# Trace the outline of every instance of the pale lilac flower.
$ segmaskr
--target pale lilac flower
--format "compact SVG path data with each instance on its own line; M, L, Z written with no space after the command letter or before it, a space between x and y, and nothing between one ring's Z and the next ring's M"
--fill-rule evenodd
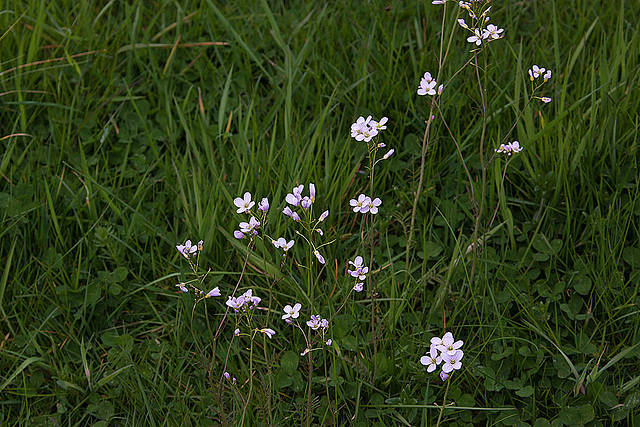
M277 248L282 248L285 252L289 250L295 243L294 239L289 241L288 243L285 238L282 237L277 240L272 240L272 244Z
M551 78L552 72L551 70L546 70L546 72L543 77L544 81L545 82L549 80Z
M299 317L299 312L301 308L301 304L300 303L296 303L293 307L290 305L286 305L284 308L285 315L282 315L282 319L285 320L291 318L295 319Z
M439 97L442 93L444 88L444 86L442 83L441 85L439 85L437 90L437 94Z
M256 229L260 226L260 222L254 217L252 216L247 224L247 222L242 222L239 224L240 230L243 233L249 234L250 233L255 234L253 235L257 234L257 230Z
M252 196L249 192L245 192L243 198L238 197L234 199L234 205L238 208L236 213L248 213L255 204L252 200Z
M313 202L312 199L306 196L300 200L300 205L303 209L308 210L311 206Z
M318 220L320 222L324 221L328 216L329 214L329 210L325 210L320 216Z
M431 345L430 343L431 348L433 348L442 345L442 339L439 337L432 337L430 341Z
M298 214L294 211L293 211L287 206L283 209L282 213L292 218L293 220L298 221L300 220L300 218Z
M393 155L395 151L394 149L390 149L383 157L383 159L387 159Z
M203 249L203 240L200 240L197 245L198 251L202 251Z
M357 201L356 199L351 199L349 204L353 207L353 211L356 212L366 213L368 210L368 205L371 201L370 198L363 194L359 194Z
M236 330L235 328L234 335L235 336L239 336L241 332L239 328L237 328Z
M242 296L243 300L247 303L249 302L253 303L253 307L249 308L253 308L255 307L260 303L261 299L260 297L254 296L253 297L252 290L253 289L248 289Z
M267 198L265 196L258 204L258 211L267 212L269 208L269 202Z
M545 73L546 69L545 68L541 68L536 65L533 65L531 69L528 72L530 76L530 80L532 81L537 78L544 73Z
M496 39L500 38L501 34L504 30L505 29L499 28L493 24L489 24L486 29L483 30L483 38Z
M482 42L483 38L483 37L479 29L475 28L477 29L474 29L474 35L471 36L467 38L467 42L474 43L478 46L480 46Z
M322 256L317 249L316 251L315 249L314 254L318 260L321 264L325 264L325 260L323 256Z
M259 331L265 334L271 339L274 334L275 336L276 332L272 329L268 328L264 328Z
M459 348L464 344L462 340L455 341L453 336L451 332L447 332L442 339L442 343L436 347L437 349L442 352L444 357L444 353L445 353L451 356L455 355Z
M430 72L426 72L421 80L417 93L419 95L435 95L436 93L435 87L437 83L431 76Z
M183 292L187 293L188 292L188 288L186 287L184 283L181 283L174 285L180 288L179 289Z
M348 270L348 272L352 277L356 278L361 281L365 281L369 268L364 265L364 261L362 256L356 256L354 260L347 263L354 266L354 270Z
M287 194L286 197L286 201L290 204L294 206L298 206L298 205L302 199L302 195L301 194L304 190L304 185L300 185L293 188L292 193Z
M198 249L197 245L192 245L192 242L189 240L187 240L184 245L176 245L177 250L186 258L189 258L189 256L197 251Z
M328 322L326 319L322 319L320 315L312 315L310 320L306 322L307 326L309 326L311 329L316 330L320 328L324 328L328 327Z
M332 340L330 339L328 339L325 344L328 346L331 346L332 344Z
M432 3L432 4L436 5L441 4L445 4L446 2L446 0L433 0Z
M245 302L243 297L242 296L237 298L230 296L229 295L228 299L225 304L231 308L232 308L237 312L241 309Z
M373 199L375 200L370 200L369 204L368 205L368 211L372 214L374 215L378 213L378 205L379 207L382 203L382 201L378 198Z
M386 146L386 144L382 142L381 142L377 144L377 147L380 148L385 148Z
M315 201L316 195L316 189L314 184L310 182L309 187L309 191L311 202L312 203L316 202Z
M540 98L544 103L550 103L552 99L548 97L544 97Z
M221 291L220 293L219 287L215 287L205 295L205 298L207 298L221 296Z
M388 118L383 116L379 122L373 122L375 123L375 127L377 131L385 130L387 127L386 128L386 123L388 120Z
M501 154L506 154L510 156L514 153L518 153L518 152L522 151L522 146L521 148L518 141L514 141L511 143L505 144L501 144L499 148L495 149L496 153Z
M231 379L231 375L227 372L224 372L223 375L226 379Z
M442 367L442 371L448 374L454 370L458 370L462 367L461 360L465 353L461 350L456 350L453 355L448 352L442 354L442 359L444 363Z
M378 130L372 126L371 119L373 118L369 115L366 119L362 116L357 119L357 121L351 125L351 136L355 138L358 141L363 141L368 142L374 137L378 134Z
M233 232L235 238L241 240L239 239L243 239L245 237L243 233L241 231L237 230L235 230L234 233Z
M318 228L314 230L316 231L316 232L322 236L324 235L323 231L319 228Z
M363 285L364 285L361 281L360 283L356 283L353 288L354 291L359 293L360 292L363 290Z
M431 347L429 353L425 356L421 356L420 363L428 367L426 372L433 372L442 361L442 357L439 354L436 348Z
M462 28L468 29L468 25L466 23L464 19L459 19L457 20L459 24Z
M440 372L440 376L442 380L442 381L446 381L448 379L449 375L443 371Z

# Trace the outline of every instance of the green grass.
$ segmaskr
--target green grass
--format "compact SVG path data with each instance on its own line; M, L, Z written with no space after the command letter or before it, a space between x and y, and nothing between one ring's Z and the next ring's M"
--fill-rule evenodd
M350 285L343 270L360 245L360 219L349 210L348 200L368 188L364 145L349 137L349 128L358 116L390 117L383 141L397 153L376 169L375 195L385 201L378 217L372 286L377 286L374 347L371 332L371 302L368 295L358 296L333 320L329 332L339 350L315 352L313 418L314 425L436 425L446 386L419 363L432 337L449 330L466 343L462 370L449 383L444 425L640 425L640 325L638 287L640 283L640 186L637 149L640 124L640 33L637 8L628 2L546 1L494 4L490 21L506 28L505 37L486 50L487 152L498 145L520 113L530 90L525 71L535 63L555 72L543 91L553 102L527 106L513 134L525 150L511 160L503 187L497 162L488 172L486 220L499 203L497 218L478 255L474 281L469 281L474 255L461 255L472 241L475 219L467 187L479 189L480 163L477 153L482 123L472 67L453 78L442 98L442 112L475 181L470 184L450 135L439 119L435 121L408 264L404 256L420 165L421 143L430 104L414 93L424 71L436 71L442 8L425 1L361 2L243 1L73 2L4 1L0 11L0 352L0 425L236 425L243 417L239 396L218 380L227 354L241 394L248 395L249 341L231 340L232 322L215 341L211 339L242 270L245 244L231 237L240 220L231 201L246 191L271 200L270 234L293 237L290 221L280 213L286 195L296 183L316 183L319 208L331 210L325 226L327 267L312 270L314 308L327 318L339 308ZM257 339L254 345L252 399L244 416L245 425L298 425L306 421L308 359L297 356L306 348L302 336L281 323L282 306L309 298L305 271L288 265L276 285L261 272L278 274L280 259L258 243L239 288L253 288L269 309L261 318L279 333L271 340ZM191 319L193 299L174 288L189 269L174 247L188 238L206 243L199 263L210 271L207 284L219 286L224 297L198 304ZM449 79L469 58L467 36L457 27L450 56L441 73ZM312 258L299 240L290 256L305 264Z

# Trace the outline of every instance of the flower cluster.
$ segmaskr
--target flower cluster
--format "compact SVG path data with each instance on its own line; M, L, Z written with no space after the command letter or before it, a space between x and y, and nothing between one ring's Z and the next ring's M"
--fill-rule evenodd
M243 213L251 215L251 216L248 222L240 222L239 226L240 230L234 231L234 236L238 239L243 239L247 235L251 237L258 235L258 230L261 225L261 221L254 216L251 209L255 206L255 202L252 199L252 194L246 191L242 197L238 197L234 199L234 204L237 208L237 213ZM265 215L269 208L269 202L267 198L263 198L258 204L259 217L264 221Z
M529 77L532 84L535 84L534 91L545 83L550 79L552 75L552 71L543 67L538 67L537 65L533 65L531 69L528 70ZM551 102L551 98L547 97L540 97L536 96L535 98L539 99L545 103Z
M277 248L284 249L282 250L286 253L289 249L291 249L295 243L294 239L289 241L288 243L285 238L282 237L277 240L272 240L272 244Z
M501 38L504 30L493 24L485 25L490 19L488 15L492 7L487 5L489 2L475 0L473 1L457 1L459 7L467 11L471 23L467 24L465 20L461 18L457 20L459 25L473 34L467 38L468 43L473 43L479 46L497 39ZM431 4L444 4L447 0L434 0Z
M432 76L430 72L426 72L422 78L418 89L417 94L422 96L426 95L430 95L432 96L438 94L439 96L442 92L444 87L441 83L436 92L436 88L437 82Z
M357 282L353 288L356 292L361 292L363 289L363 281L366 280L366 276L370 269L366 266L364 266L364 262L362 256L356 256L353 261L348 261L349 264L353 266L353 270L347 270L348 274L355 278Z
M241 310L247 311L257 307L261 300L261 298L253 295L252 289L248 289L245 293L238 297L229 296L226 305L234 309L235 313Z
M383 202L378 198L372 199L364 194L360 194L357 199L350 199L350 205L353 209L354 212L359 212L363 214L370 213L374 215L378 213L378 208Z
M522 147L520 147L520 145L518 141L514 141L506 144L502 144L494 151L498 154L506 154L510 156L515 153L522 151Z
M427 372L432 372L436 370L438 366L442 363L442 369L440 376L444 382L452 371L461 369L462 366L461 361L465 353L460 349L464 344L462 340L455 341L451 332L447 332L442 338L436 337L432 338L429 352L419 360L421 364L427 366Z
M378 122L372 119L372 116L368 116L366 119L362 116L357 119L357 121L351 125L351 136L358 141L370 142L381 130L385 130L388 118L384 117Z

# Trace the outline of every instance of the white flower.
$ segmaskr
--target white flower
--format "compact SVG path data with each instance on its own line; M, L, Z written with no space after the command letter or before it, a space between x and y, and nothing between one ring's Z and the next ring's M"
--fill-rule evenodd
M177 250L186 258L189 258L190 255L194 253L198 250L198 246L196 245L192 245L192 242L189 240L187 240L184 245L176 245Z
M243 198L238 197L234 199L234 204L238 209L237 208L237 213L248 213L249 211L255 204L256 203L251 200L252 196L249 192L245 192Z
M379 207L382 203L382 202L379 198L375 198L375 199L369 202L368 207L368 211L372 214L374 215L378 213L378 205Z
M480 46L482 42L483 37L479 29L475 28L477 29L474 29L474 35L471 36L467 38L467 42L474 43L478 46Z
M417 93L417 94L422 96L425 95L436 95L435 87L437 83L431 76L430 72L426 72L421 80Z
M393 155L395 151L394 149L390 149L383 157L383 159L387 159Z
M267 198L263 198L258 204L258 210L263 212L267 212L269 208L269 202Z
M281 248L282 249L286 252L295 244L295 240L290 240L288 243L285 238L282 237L277 240L272 240L272 244L277 248Z
M265 334L271 339L273 335L275 335L276 332L272 329L268 328L264 328L259 331Z
M247 222L242 222L239 224L240 230L243 233L249 234L250 233L257 234L256 228L260 227L260 222L254 217L252 216L247 224Z
M179 289L183 292L187 293L188 291L188 290L184 283L181 283L174 285L180 288Z
M324 221L328 216L330 211L326 210L320 216L318 220L320 222Z
M544 81L545 82L549 80L551 78L552 72L551 70L547 70L543 77Z
M504 30L505 29L499 28L493 24L489 24L485 30L483 30L483 38L496 39L500 38L501 34Z
M506 154L510 156L514 153L518 153L518 152L522 151L522 147L520 147L520 145L518 141L514 141L511 143L505 144L501 144L499 148L495 149L496 153L501 154Z
M301 304L300 303L296 303L293 307L290 305L285 305L284 310L285 314L281 316L283 320L290 318L294 319L299 317L299 312L301 308Z
M541 97L543 98L539 98L545 103L547 103L551 102L552 99L548 97Z
M468 28L468 26L465 21L464 19L459 19L457 20L460 26L466 29Z
M364 194L360 194L357 199L351 199L350 202L350 206L352 206L354 212L358 212L365 213L369 210L368 206L371 201L371 199L365 195Z
M364 285L361 281L360 283L356 283L353 288L354 291L357 292L361 292L363 289L363 285Z
M453 336L451 332L447 332L442 339L442 343L435 348L442 352L444 357L445 353L451 356L455 355L459 348L464 344L462 340L455 341Z
M317 249L316 251L315 249L314 254L318 260L321 264L325 264L325 260L323 256L322 256Z
M436 348L431 347L429 353L425 356L421 356L420 363L428 367L426 372L433 372L442 361L442 357L439 354Z
M458 370L462 367L461 360L464 356L464 352L462 350L458 350L451 354L448 352L442 354L442 359L444 363L442 367L442 371L448 374L454 370Z
M205 298L215 297L217 296L221 296L221 291L220 293L219 287L215 287L205 295Z

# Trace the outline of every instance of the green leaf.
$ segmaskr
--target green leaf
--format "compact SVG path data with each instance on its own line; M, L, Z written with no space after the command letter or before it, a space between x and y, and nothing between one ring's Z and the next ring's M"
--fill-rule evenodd
M521 397L528 397L532 395L533 395L534 391L535 391L533 386L529 385L528 385L515 392L517 395Z
M283 370L287 375L291 376L296 372L299 362L299 355L292 351L288 351L281 357L281 366Z
M633 268L640 268L640 249L633 247L626 247L623 251L622 256L624 261L629 264Z

